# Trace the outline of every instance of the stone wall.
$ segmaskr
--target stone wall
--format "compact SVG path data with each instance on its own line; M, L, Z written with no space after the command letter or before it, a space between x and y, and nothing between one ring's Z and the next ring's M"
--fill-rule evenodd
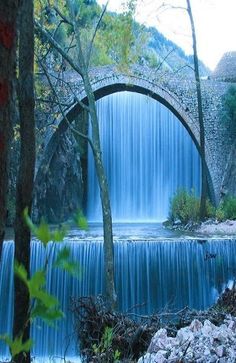
M200 152L199 141L200 140L196 96L196 90L194 78L185 79L182 74L175 74L168 72L163 73L162 70L155 71L145 67L134 67L127 73L117 69L113 66L96 68L92 70L90 76L95 98L98 99L112 93L124 90L142 93L150 96L166 105L180 120L189 132ZM232 148L233 140L229 130L223 121L221 116L222 106L222 97L226 92L231 83L214 79L203 79L202 84L203 105L206 139L206 160L209 173L209 184L212 201L218 203L220 199L221 195L223 180L225 180L225 168ZM64 74L64 78L68 83L68 90L63 82L63 92L66 96L65 101L69 102L70 106L65 112L70 123L82 112L81 101L86 102L86 96L81 78L74 72L71 71ZM54 154L62 135L68 127L66 120L61 117L53 121L53 126L46 132L45 139L44 149L37 163L36 184L36 188L39 183L45 165L49 165L49 162ZM69 99L66 95L70 95Z

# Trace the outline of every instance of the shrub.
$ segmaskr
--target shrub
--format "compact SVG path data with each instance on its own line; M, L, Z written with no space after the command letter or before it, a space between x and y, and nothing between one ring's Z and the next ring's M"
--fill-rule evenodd
M236 135L236 87L234 86L230 86L226 93L223 97L223 105L222 118L225 123L229 128L233 137L234 136Z
M224 215L226 219L236 219L236 197L230 196L223 201L222 208L224 212Z
M182 224L186 224L189 222L195 222L199 221L199 212L200 202L199 198L195 196L193 191L190 192L190 193L185 190L179 190L174 196L171 200L170 207L170 214L169 219L173 222L176 220L180 220Z
M221 222L221 221L225 220L225 213L222 206L219 206L216 210L215 216L217 220Z
M206 204L206 217L209 218L215 218L216 216L216 208L213 206L209 200L210 199L207 199Z

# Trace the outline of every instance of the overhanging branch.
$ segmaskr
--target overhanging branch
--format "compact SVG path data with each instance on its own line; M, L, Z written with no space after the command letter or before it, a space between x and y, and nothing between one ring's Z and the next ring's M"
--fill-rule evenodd
M75 64L73 60L62 48L54 39L49 32L44 29L36 19L34 22L37 30L42 36L46 37L47 41L55 48L70 65L83 79L83 73L80 67L76 64Z

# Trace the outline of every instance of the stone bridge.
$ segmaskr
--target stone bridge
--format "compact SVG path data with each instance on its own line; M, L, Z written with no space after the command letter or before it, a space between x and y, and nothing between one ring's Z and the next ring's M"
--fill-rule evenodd
M126 90L127 91L142 93L151 97L162 103L173 112L188 131L197 147L200 153L199 140L199 126L197 113L196 90L194 78L184 76L180 73L176 74L159 70L155 71L145 67L136 66L127 72L122 71L112 66L91 69L90 76L92 86L96 100L113 93ZM219 201L225 169L233 140L230 134L222 121L221 113L222 109L222 97L228 89L230 83L211 78L213 79L202 79L202 86L203 106L206 137L206 160L208 171L208 178L209 190L212 201L216 203ZM64 108L64 115L71 122L84 112L81 106L81 101L86 103L86 96L81 78L74 72L71 71L64 74L63 85L64 98L70 105ZM36 186L40 181L43 174L47 172L51 159L60 140L60 136L68 129L68 123L62 115L59 118L54 120L52 126L48 128L45 138L42 155L37 161Z

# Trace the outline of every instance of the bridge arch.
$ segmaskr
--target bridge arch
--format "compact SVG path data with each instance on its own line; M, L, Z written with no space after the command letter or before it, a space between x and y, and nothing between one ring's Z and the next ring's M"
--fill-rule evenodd
M201 157L199 125L195 114L188 103L183 102L183 100L170 90L162 85L162 82L158 83L139 76L127 75L117 73L112 75L109 74L97 79L92 82L92 87L94 94L96 100L113 93L124 91L127 91L139 93L146 95L164 104L179 120L187 130L196 146ZM60 117L59 119L55 120L54 127L50 129L46 136L43 155L38 161L36 167L36 173L35 184L40 183L41 178L50 163L50 161L60 140L60 135L66 131L68 127L68 123L64 117ZM87 103L87 98L83 87L79 87L76 95L76 99L69 109L65 110L65 116L71 123L83 110L80 102ZM208 174L208 186L211 199L215 204L215 199L214 186L212 182L211 174L207 166Z

